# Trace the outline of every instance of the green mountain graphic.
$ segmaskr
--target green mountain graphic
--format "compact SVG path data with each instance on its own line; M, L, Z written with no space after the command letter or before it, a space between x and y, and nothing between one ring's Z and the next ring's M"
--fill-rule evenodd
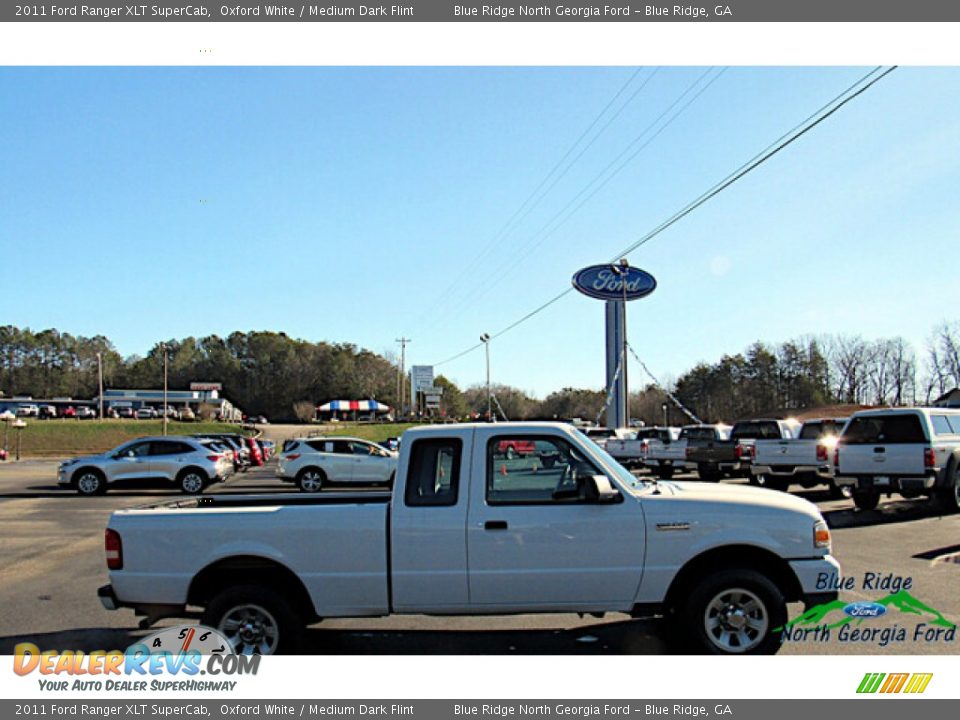
M830 629L839 627L855 621L858 625L871 618L853 618L844 614L843 609L851 603L840 600L835 600L811 608L787 623L785 627L804 626L824 626ZM888 608L895 608L901 612L906 614L930 617L931 624L950 629L955 627L955 623L949 621L937 610L927 605L914 597L908 591L902 590L873 601ZM831 623L827 622L829 617L836 617L833 613L841 613L843 617Z

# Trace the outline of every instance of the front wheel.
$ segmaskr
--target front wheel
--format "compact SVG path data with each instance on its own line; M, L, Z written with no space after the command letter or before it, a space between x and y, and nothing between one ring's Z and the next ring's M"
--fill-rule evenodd
M185 494L192 495L201 494L206 484L206 478L200 471L189 469L182 472L178 478L177 483L181 492Z
M735 568L717 572L710 576L692 591L682 608L682 620L688 638L696 649L709 654L730 655L759 654L775 654L782 644L782 629L787 619L786 600L776 584L759 572L743 568Z
M863 511L873 510L878 506L880 498L880 493L873 489L853 489L852 496L856 507Z
M79 473L75 481L75 487L80 495L88 496L99 495L106 492L106 484L104 476L99 471L92 470L84 470Z
M211 601L203 613L201 624L218 630L228 639L237 654L254 655L269 655L295 651L297 637L302 633L304 623L281 595L271 589L250 585L237 585L224 590Z
M664 480L668 480L672 478L674 474L674 467L671 465L659 465L657 469L656 473L659 478Z

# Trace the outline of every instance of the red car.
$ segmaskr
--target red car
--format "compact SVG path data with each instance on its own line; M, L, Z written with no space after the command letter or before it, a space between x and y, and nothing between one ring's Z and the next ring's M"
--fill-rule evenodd
M533 440L513 439L499 441L497 448L497 453L503 455L508 459L512 459L518 456L534 454L536 451L535 443Z

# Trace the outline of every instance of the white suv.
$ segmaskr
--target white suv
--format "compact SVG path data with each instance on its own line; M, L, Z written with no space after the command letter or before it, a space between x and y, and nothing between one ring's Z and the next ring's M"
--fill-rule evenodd
M327 482L369 485L392 484L396 471L398 454L367 440L345 437L326 438L301 438L286 442L278 463L277 475L282 481L295 482L302 492L319 492Z
M890 495L896 492L905 497L936 496L950 512L960 511L960 410L933 408L898 408L856 412L846 425L834 451L834 472L836 485L850 487L857 507L863 510L875 509L882 494Z

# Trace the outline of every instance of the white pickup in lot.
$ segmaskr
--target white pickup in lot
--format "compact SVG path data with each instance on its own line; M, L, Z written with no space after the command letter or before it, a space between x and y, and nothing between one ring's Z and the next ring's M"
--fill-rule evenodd
M834 497L843 497L842 491L832 480L832 453L847 418L825 418L805 421L796 438L776 439L759 439L755 441L751 466L751 481L755 484L786 492L791 484L796 483L808 489L821 484L828 484Z
M836 484L851 488L855 503L862 511L876 508L882 494L890 495L896 493L908 498L924 495L936 497L948 512L960 512L960 411L941 408L893 408L856 412L846 425L834 451L834 471Z
M556 423L505 423L429 426L405 432L392 494L369 492L204 497L199 501L167 503L113 512L105 535L110 582L97 592L106 608L131 607L150 621L163 617L190 616L187 607L202 608L202 623L225 632L238 652L268 653L293 650L304 626L324 618L382 616L394 613L450 615L619 612L670 617L685 646L716 654L774 653L781 645L787 602L819 603L837 597L822 582L840 572L830 553L830 532L816 507L803 499L759 488L645 481L635 478L600 448L568 425ZM507 459L501 448L512 444L528 450Z

